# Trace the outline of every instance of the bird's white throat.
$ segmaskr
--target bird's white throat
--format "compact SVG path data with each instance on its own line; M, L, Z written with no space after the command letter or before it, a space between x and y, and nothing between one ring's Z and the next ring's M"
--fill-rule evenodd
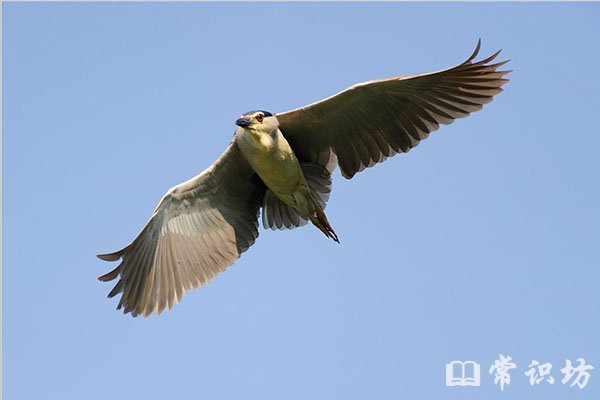
M245 128L243 134L244 141L256 148L260 149L263 151L270 151L277 147L279 134L277 129L269 132L262 130L255 129L251 129Z

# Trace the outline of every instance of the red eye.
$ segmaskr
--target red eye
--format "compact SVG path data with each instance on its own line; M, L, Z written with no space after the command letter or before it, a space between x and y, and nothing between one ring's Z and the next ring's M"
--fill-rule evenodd
M255 119L259 122L262 123L264 118L265 117L261 114L257 114L259 115L256 115Z

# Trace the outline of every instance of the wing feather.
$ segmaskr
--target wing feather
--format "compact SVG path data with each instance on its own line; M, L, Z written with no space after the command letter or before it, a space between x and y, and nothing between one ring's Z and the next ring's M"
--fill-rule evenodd
M358 172L400 152L406 152L418 145L420 141L426 138L441 125L448 125L456 119L465 117L480 109L502 91L502 87L508 80L503 77L511 71L497 71L506 61L489 64L499 56L500 50L481 61L473 62L479 53L481 42L479 41L474 52L466 61L452 68L427 74L404 76L371 81L355 85L337 94L307 106L277 115L281 130L301 161L315 161L317 155L329 150L335 154L343 176L351 178Z
M122 295L117 307L134 316L161 312L179 302L185 293L206 283L237 260L241 254L251 246L258 236L258 214L265 188L241 154L236 144L232 141L225 152L212 166L190 180L172 188L161 200L148 223L130 245L119 251L97 256L106 261L122 260L118 267L98 279L107 281L120 278L108 296Z

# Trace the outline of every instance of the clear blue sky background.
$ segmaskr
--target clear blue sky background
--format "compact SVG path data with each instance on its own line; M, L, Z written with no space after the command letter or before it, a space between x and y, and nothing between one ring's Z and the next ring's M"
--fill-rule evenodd
M3 393L6 399L202 398L207 399L600 399L599 157L600 61L600 4L17 4L5 3L3 19L3 203ZM347 181L336 172L328 216L343 242L339 246L312 227L283 232L261 231L259 241L234 265L208 285L185 296L182 303L159 317L134 319L114 310L117 300L105 298L112 286L95 279L115 266L96 259L95 254L121 248L137 234L165 190L206 168L221 154L235 130L234 121L243 111L260 108L278 113L322 98L363 80L438 70L462 62L482 37L482 57L502 47L513 71L503 93L477 114L441 129L409 154L400 155ZM451 360L473 360L482 364L481 388L445 388L444 365ZM585 390L561 385L560 367L580 356L596 367ZM487 370L500 353L510 355L517 364L510 385L501 393ZM524 373L532 359L552 363L556 384L531 387Z

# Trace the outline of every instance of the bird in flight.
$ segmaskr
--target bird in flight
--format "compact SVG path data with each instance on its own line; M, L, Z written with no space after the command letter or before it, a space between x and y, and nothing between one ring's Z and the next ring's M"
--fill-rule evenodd
M118 280L108 297L121 296L117 308L135 316L157 314L179 302L185 292L202 286L237 260L257 240L259 212L262 208L262 227L273 229L290 229L311 223L326 236L337 242L338 236L323 212L331 190L333 169L338 165L344 178L350 179L357 173L400 152L407 152L443 124L447 125L480 109L502 90L501 86L508 81L503 76L512 71L497 71L507 61L492 63L500 51L480 61L475 61L480 48L480 40L473 54L461 64L438 72L376 80L358 84L323 100L291 111L275 114L261 110L246 112L235 122L238 127L232 140L224 152L212 165L195 177L170 189L159 202L147 224L130 244L121 250L97 256L104 261L122 261L115 269L98 278L102 281Z

